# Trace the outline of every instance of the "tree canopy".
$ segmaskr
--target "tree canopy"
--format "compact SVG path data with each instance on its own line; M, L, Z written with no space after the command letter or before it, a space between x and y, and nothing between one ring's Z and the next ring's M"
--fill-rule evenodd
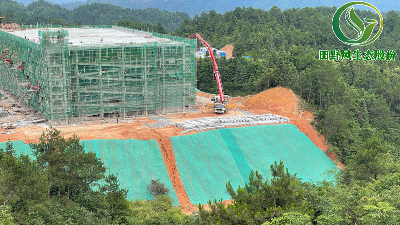
M5 17L2 22L6 23L31 24L38 24L74 25L78 24L87 25L114 25L123 20L129 20L144 24L149 24L148 30L152 31L154 26L156 26L154 29L160 30L165 29L165 32L171 32L176 29L185 18L189 18L189 14L182 12L170 12L154 8L144 9L130 9L108 4L96 3L88 4L84 4L72 10L69 10L56 4L52 4L44 0L40 0L33 2L26 6L23 5L11 0L0 0L1 7L0 10L0 15Z
M60 131L52 128L43 133L38 143L30 144L36 160L32 160L26 155L17 155L12 142L8 142L5 149L0 149L0 200L2 204L0 218L0 224L105 224L140 224L144 221L155 221L155 219L175 224L182 222L190 222L191 218L183 214L180 209L173 209L171 198L165 194L158 195L153 203L142 204L140 200L131 202L126 199L128 190L119 188L118 177L112 174L105 176L106 169L94 153L85 153L84 148L77 136L66 139L60 135ZM155 218L148 218L147 214Z

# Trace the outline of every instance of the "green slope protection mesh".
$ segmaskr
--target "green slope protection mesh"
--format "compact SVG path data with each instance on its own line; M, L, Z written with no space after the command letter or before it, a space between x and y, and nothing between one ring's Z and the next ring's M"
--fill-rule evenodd
M16 152L17 155L24 154L24 155L28 155L31 159L36 160L36 157L32 155L33 150L30 148L29 144L24 144L24 141L12 141L12 143ZM5 149L6 147L6 142L2 142L1 144L0 142L0 149Z
M235 190L240 186L243 187L248 180L251 170L256 170L262 174L265 179L271 179L270 169L270 165L275 162L283 161L285 166L291 174L297 173L297 177L301 178L304 181L310 181L314 183L324 179L323 173L328 170L336 167L332 161L304 134L300 132L296 126L289 124L276 125L253 126L229 129L223 129L215 130L184 136L170 138L173 146L179 172L186 191L192 203L197 204L205 204L209 200L217 199L227 200L231 198L226 190L226 184L229 180Z
M169 195L173 200L174 207L179 205L179 204L176 194L173 188L157 141L153 140L146 141L129 139L125 140L85 140L81 141L85 147L85 152L94 152L98 158L100 158L107 170L106 174L111 173L117 175L120 183L120 188L126 188L128 191L127 200L135 200L140 199L145 200L149 200L153 199L153 196L147 193L146 186L151 183L151 179L159 179L159 182L163 183L170 191ZM32 150L28 144L24 144L24 141L14 141L13 143L17 154L25 154L31 156L31 158L36 159L32 154ZM6 143L0 143L0 148L5 148Z

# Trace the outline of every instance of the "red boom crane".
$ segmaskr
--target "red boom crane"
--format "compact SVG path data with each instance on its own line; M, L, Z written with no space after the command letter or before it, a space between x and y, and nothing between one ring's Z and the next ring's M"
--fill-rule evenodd
M215 59L213 52L209 44L197 33L196 33L187 38L189 38L189 39L193 37L198 37L203 44L208 48L209 53L214 65L214 74L216 78L218 86L220 98L216 100L217 104L215 104L215 112L218 113L224 113L226 110L226 105L225 105L227 96L224 95L223 88L219 71L218 70L218 66Z

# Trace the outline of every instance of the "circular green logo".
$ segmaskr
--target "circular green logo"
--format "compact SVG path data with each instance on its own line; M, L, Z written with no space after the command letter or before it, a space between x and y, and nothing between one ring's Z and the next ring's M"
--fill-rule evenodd
M339 8L338 8L333 17L332 22L332 27L333 31L338 39L344 43L353 46L362 46L367 45L371 43L377 39L381 33L383 28L383 18L381 14L376 7L370 4L365 2L356 1L345 4ZM366 19L362 20L358 17L354 11L354 5L364 5L369 7L375 10L378 14L380 18L380 28L378 32L373 36L373 31L375 27L378 23L378 21L374 19ZM343 13L345 13L345 18L348 24L358 32L357 38L353 39L348 38L342 31L339 24L340 18ZM364 22L366 22L366 27Z

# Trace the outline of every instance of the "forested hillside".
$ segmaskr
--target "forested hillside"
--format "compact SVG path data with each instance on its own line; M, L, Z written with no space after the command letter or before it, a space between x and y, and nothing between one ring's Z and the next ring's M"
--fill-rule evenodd
M347 164L365 140L373 133L379 134L394 149L400 142L397 137L400 127L396 122L400 115L400 99L399 60L391 61L355 61L348 60L332 61L318 60L318 50L348 49L348 46L339 41L333 33L331 23L335 8L324 7L284 10L275 7L268 11L249 8L245 9L239 8L221 15L213 11L194 17L193 20L185 19L180 28L176 31L176 35L185 36L197 31L213 46L219 48L227 44L234 44L233 59L221 59L217 61L222 77L225 92L231 96L254 94L271 87L282 86L291 88L313 107L318 118L316 125L320 130L337 149L341 160ZM400 54L400 16L390 11L384 21L384 29L379 39L371 45L360 47L360 51L372 49L394 50ZM198 88L206 92L217 93L217 86L212 74L212 62L208 59L200 59L198 63ZM361 18L373 17L370 11L357 11ZM243 58L242 55L250 55L252 59ZM351 50L359 49L353 46Z
M250 8L237 8L222 15L213 10L190 19L185 19L175 35L186 36L197 31L212 46L220 48L228 44L234 45L233 59L217 59L226 94L233 96L254 94L272 87L281 86L290 88L301 97L305 108L313 111L316 116L314 125L327 139L332 151L336 152L340 159L347 167L337 175L337 187L327 183L320 186L307 186L305 193L315 213L308 213L298 204L299 215L287 214L271 224L279 224L285 221L308 221L303 215L314 215L313 221L318 224L387 224L400 219L392 214L400 210L397 195L390 196L398 189L400 145L400 63L399 59L400 47L400 17L394 10L387 13L383 23L383 31L377 41L367 46L350 48L338 40L332 30L332 17L337 8L325 7L280 10L277 6L268 11ZM225 208L218 204L210 214L204 211L200 214L202 219L214 221L247 221L243 215L255 209L246 207L254 203L251 199L259 195L253 190L260 190L262 196L273 196L267 187L261 189L262 181L253 177L250 181L250 185L235 192L227 186L229 191L238 204ZM369 50L396 50L396 60L318 60L319 50L348 50L354 51L358 49L362 52ZM198 89L211 93L218 93L217 84L212 75L213 62L208 58L198 60ZM272 206L260 204L264 206L258 209L261 214L267 209L265 216L277 215ZM374 18L374 14L369 11L355 11L360 18ZM351 32L350 27L342 26L345 31ZM251 213L253 221L258 217ZM251 56L251 59L241 57L245 55ZM286 177L281 174L280 179Z
M334 7L333 6L339 7L350 1L347 0L340 0L336 1L320 0L315 1L307 0L298 0L294 1L286 0L275 1L253 0L221 0L217 1L201 0L152 0L142 1L120 0L116 1L106 0L86 0L81 2L91 3L96 2L107 3L134 9L143 9L151 7L157 8L162 10L187 12L192 17L206 11L215 10L219 13L224 13L228 11L233 10L237 7L248 7L259 8L265 10L271 9L274 5L282 9L313 7L322 6ZM382 12L386 12L392 10L400 10L397 0L387 0L383 1L373 0L366 1L375 6Z
M176 11L180 11L187 12L192 18L195 14L199 15L202 11L207 12L214 9L219 13L223 13L234 9L237 7L247 7L260 8L264 10L268 10L275 5L281 9L298 8L324 6L332 7L333 6L339 7L350 1L344 0L333 1L323 0L312 1L310 0L299 0L295 1L285 0L275 1L253 0L221 0L217 1L201 0L149 0L143 1L121 0L116 1L108 0L49 0L49 2L72 8L77 7L81 4L92 3L107 3L125 8L140 9L153 8L157 8L161 10ZM366 1L375 6L382 12L386 12L392 10L400 10L397 0L387 0L383 1L373 0ZM31 3L35 0L18 0L16 1L26 5Z
M82 5L73 10L66 9L58 5L49 3L43 0L36 1L26 6L26 7L11 0L0 0L0 16L5 16L2 22L6 23L11 22L28 24L47 23L66 25L80 24L101 25L113 25L122 20L130 20L144 24L155 25L160 22L166 30L170 32L178 28L181 23L185 18L189 18L188 13L163 11L154 8L133 10L113 5L96 3Z

